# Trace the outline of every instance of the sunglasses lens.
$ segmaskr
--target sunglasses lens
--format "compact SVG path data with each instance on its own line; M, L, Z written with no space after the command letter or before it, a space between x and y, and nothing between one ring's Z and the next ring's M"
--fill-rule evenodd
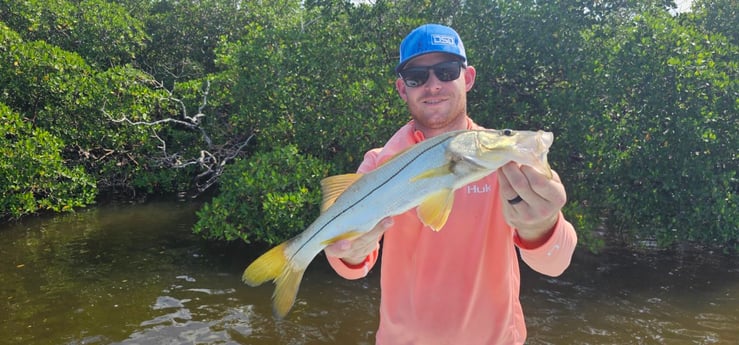
M416 87L421 85L425 83L429 76L429 68L410 68L400 72L401 77L407 87Z
M460 75L462 65L460 61L447 61L428 67L412 67L404 70L399 73L405 84L408 87L414 88L422 85L429 79L429 71L432 70L437 78L441 81L452 81L457 79Z
M441 81L450 81L455 80L459 77L461 69L461 64L457 61L450 61L448 62L441 63L432 67L435 75Z

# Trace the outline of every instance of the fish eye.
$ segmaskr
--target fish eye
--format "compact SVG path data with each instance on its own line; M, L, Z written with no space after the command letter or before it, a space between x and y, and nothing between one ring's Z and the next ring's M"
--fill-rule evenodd
M503 135L506 136L512 136L514 132L513 130L509 129L504 129L502 132Z

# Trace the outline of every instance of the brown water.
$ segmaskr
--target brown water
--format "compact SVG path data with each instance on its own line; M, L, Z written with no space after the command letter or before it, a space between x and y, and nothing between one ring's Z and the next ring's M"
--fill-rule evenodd
M295 307L284 321L273 320L269 301L272 285L252 289L240 283L240 274L247 263L267 248L222 245L204 242L190 233L198 205L183 203L152 203L144 205L110 206L52 218L35 218L0 227L0 344L372 344L378 320L379 276L375 270L366 280L348 281L338 278L319 256L308 270ZM527 318L530 344L739 344L739 258L708 252L693 254L660 253L642 254L613 250L597 256L578 250L568 271L559 278L547 278L524 268L522 274L522 301Z

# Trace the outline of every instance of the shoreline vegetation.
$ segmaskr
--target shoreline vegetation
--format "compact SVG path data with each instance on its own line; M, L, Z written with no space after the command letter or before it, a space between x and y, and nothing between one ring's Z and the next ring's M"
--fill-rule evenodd
M193 231L209 240L275 244L300 232L318 215L319 181L327 176L354 171L367 150L378 146L409 118L393 87L397 45L408 30L426 21L452 25L469 43L469 59L478 71L478 84L468 97L471 117L485 127L552 131L556 136L548 159L569 190L565 215L577 227L581 245L595 252L616 244L636 248L705 248L733 254L739 249L739 132L739 36L735 28L737 3L731 0L695 1L690 12L675 13L674 7L655 0L624 3L553 1L431 1L421 5L409 0L354 4L342 0L261 2L209 0L195 2L134 0L26 1L0 0L0 193L0 222L4 223L39 214L71 212L101 203L113 194L129 203L169 197L201 201Z

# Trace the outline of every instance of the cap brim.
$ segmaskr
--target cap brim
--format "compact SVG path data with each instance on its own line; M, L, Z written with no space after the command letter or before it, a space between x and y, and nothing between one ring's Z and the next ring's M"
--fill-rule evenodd
M412 59L425 55L433 53L440 53L449 55L454 56L460 59L461 61L466 63L466 57L461 55L449 52L443 51L425 51L427 52L422 52L411 56L406 59L395 67L394 71L397 75Z

